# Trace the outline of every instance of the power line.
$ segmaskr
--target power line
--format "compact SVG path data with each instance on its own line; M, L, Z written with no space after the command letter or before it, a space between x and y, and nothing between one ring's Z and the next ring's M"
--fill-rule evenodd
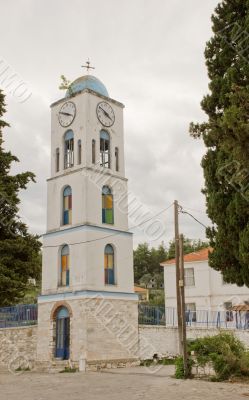
M206 212L202 210L203 211L195 209L188 207L187 207L184 205L182 205L183 208L188 210L197 212L203 214L207 215L207 213Z
M119 235L123 233L126 233L126 231L122 231L124 232L120 232L104 236L104 237L94 239L83 241L78 242L68 243L69 246L94 242L101 240L103 240L107 238ZM132 230L141 226L165 212L172 207L173 203L171 203L168 207L160 211L160 212L146 220L130 228L127 232L129 232ZM50 245L52 246L43 246L43 248L56 248L59 246L57 245L53 245L55 246Z
M206 230L207 228L207 226L203 223L200 221L190 213L187 211L183 210L183 207L181 206L179 206L179 212L183 213L181 214L186 214L190 216L192 218L198 223L204 227Z

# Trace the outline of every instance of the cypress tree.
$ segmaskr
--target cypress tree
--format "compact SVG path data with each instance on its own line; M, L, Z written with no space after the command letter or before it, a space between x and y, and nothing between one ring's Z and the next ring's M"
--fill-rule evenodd
M21 300L29 286L28 278L40 279L40 249L41 245L37 236L31 235L28 231L27 226L23 223L18 215L18 207L20 200L18 196L21 189L26 189L27 185L30 181L34 181L35 175L31 172L26 172L14 175L11 175L10 170L12 163L20 161L11 152L4 151L3 128L9 125L1 118L5 111L4 94L0 89L0 305L3 306L13 304Z
M206 122L190 125L190 133L196 138L202 138L207 149L201 163L204 173L205 185L203 192L206 198L207 212L214 226L207 228L207 235L214 250L210 257L210 266L222 273L225 281L241 285L245 284L249 287L249 125L248 121L249 115L249 0L223 0L217 7L212 18L212 24L213 36L206 45L205 56L209 79L209 92L203 99L201 105L208 118Z

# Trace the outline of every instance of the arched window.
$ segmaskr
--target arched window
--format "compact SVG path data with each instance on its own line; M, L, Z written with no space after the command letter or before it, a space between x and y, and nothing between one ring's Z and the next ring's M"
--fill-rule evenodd
M110 138L109 133L104 130L101 130L100 135L100 166L107 168L110 168Z
M116 171L119 171L119 151L118 147L115 147L115 167Z
M60 155L59 148L56 148L56 164L55 169L56 167L56 172L59 172L59 159Z
M78 164L81 164L82 152L81 140L78 140Z
M102 191L102 223L112 224L114 223L114 219L113 200L113 196L111 190L108 186L103 186Z
M92 143L92 164L95 164L96 162L96 142L93 138Z
M69 247L68 245L64 245L61 250L61 270L60 285L63 286L69 286L70 276L70 258Z
M62 214L63 221L63 225L71 224L72 222L72 190L70 186L68 186L64 189L63 194L63 216Z
M105 276L105 284L112 285L116 284L115 283L114 268L114 250L112 246L112 245L109 244L105 246L104 262Z
M65 360L69 359L70 349L70 317L68 309L65 307L61 307L57 310L56 317L56 340L55 353L55 357L64 359Z
M74 164L74 135L72 130L68 130L65 135L64 142L64 169L72 167Z

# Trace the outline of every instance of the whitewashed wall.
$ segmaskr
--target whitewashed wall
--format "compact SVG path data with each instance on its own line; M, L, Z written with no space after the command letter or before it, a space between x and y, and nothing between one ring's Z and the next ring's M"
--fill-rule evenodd
M162 326L161 327L153 326L140 325L139 328L140 357L142 359L151 359L155 353L160 356L169 357L175 356L179 354L178 339L178 332L177 328L170 328ZM187 328L187 339L193 339L200 338L206 336L211 336L219 334L221 332L228 332L233 334L237 337L244 343L247 348L249 348L249 331L241 330L220 330L216 329L196 328Z
M185 291L186 303L195 303L198 310L213 310L222 309L225 302L231 302L234 304L243 304L244 300L249 300L249 288L245 287L239 287L233 284L224 284L221 273L208 266L208 261L203 261L201 262L191 262L185 263L185 268L194 268L195 282L195 286L190 287L186 286ZM168 264L164 269L165 295L165 301L166 307L171 307L176 308L176 290L175 265Z

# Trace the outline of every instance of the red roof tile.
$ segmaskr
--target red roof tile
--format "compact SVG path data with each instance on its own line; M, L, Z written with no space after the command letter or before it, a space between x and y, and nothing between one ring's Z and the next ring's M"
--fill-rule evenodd
M184 262L191 262L206 261L208 260L208 256L209 252L212 252L212 248L210 247L202 249L201 250L184 255ZM175 258L174 258L161 263L161 266L172 265L170 264L175 264Z
M136 286L134 286L134 291L137 292L146 293L148 289Z

